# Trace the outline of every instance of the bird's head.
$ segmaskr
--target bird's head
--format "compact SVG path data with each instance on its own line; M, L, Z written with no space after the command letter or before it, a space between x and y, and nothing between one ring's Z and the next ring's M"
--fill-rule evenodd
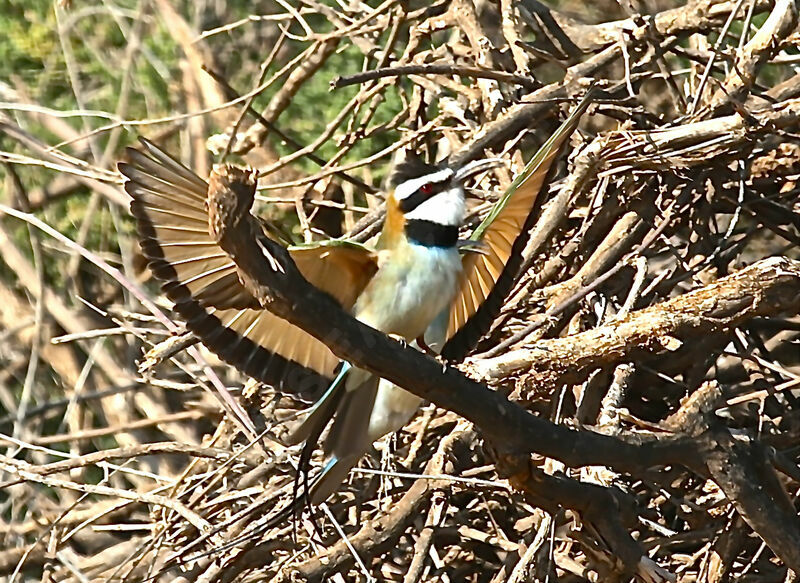
M465 195L464 184L470 177L501 164L499 159L484 159L475 161L456 167L447 164L433 165L424 162L412 153L395 168L391 181L393 190L387 201L387 229L397 232L412 229L446 227L457 236L457 231L464 221L465 209Z

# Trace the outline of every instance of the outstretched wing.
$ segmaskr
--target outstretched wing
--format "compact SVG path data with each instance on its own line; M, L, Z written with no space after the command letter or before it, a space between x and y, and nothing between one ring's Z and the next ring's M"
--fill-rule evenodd
M265 310L240 282L233 262L209 235L206 207L207 183L149 141L141 140L145 152L128 148L129 162L119 162L118 169L126 177L125 190L132 196L131 211L136 219L141 247L150 267L187 326L210 349L227 362L254 378L284 391L311 398L329 384L339 360L324 344L295 326ZM300 271L311 283L336 298L343 307L349 310L378 267L375 255L365 247L355 244L330 244L290 247L290 252Z
M488 330L517 279L529 233L541 205L539 195L551 168L563 145L576 127L580 117L591 101L588 94L530 161L471 236L471 240L482 241L483 253L468 253L464 255L460 286L450 312L446 342L441 353L447 360L461 360Z

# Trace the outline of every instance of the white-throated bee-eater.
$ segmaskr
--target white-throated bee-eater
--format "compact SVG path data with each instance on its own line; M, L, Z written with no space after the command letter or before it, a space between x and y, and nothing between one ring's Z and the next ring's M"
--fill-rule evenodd
M129 161L120 163L144 255L178 314L209 349L253 378L291 394L318 399L287 440L293 444L305 440L307 457L332 419L323 447L328 461L310 488L311 502L320 502L336 489L374 441L406 424L421 404L420 397L338 359L325 344L263 308L239 281L234 262L210 237L206 201L208 183L148 141L142 140L144 152L128 149ZM486 332L518 276L535 204L552 164L589 102L585 98L528 164L469 238L480 246L479 252L460 253L458 237L465 218L465 181L496 164L493 160L481 160L456 167L426 164L412 155L394 170L391 189L386 195L386 219L375 248L339 239L288 248L305 279L332 296L357 319L385 333L438 350L447 359L463 358Z

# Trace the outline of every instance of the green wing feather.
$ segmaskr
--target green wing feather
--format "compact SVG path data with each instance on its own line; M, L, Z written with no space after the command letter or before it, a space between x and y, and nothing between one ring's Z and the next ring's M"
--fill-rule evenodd
M463 255L463 269L458 292L451 308L445 344L441 354L448 360L460 360L471 350L488 330L517 279L522 262L522 255L542 201L539 196L553 165L566 141L575 129L581 116L592 100L589 92L519 174L471 236L471 240L481 243L481 252Z

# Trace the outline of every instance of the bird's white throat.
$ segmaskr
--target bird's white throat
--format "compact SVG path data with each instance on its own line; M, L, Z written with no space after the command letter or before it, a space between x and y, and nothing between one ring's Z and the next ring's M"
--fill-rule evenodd
M464 220L465 208L465 200L463 188L459 185L455 185L449 189L433 196L416 207L405 215L407 220L425 220L443 225L460 227Z

